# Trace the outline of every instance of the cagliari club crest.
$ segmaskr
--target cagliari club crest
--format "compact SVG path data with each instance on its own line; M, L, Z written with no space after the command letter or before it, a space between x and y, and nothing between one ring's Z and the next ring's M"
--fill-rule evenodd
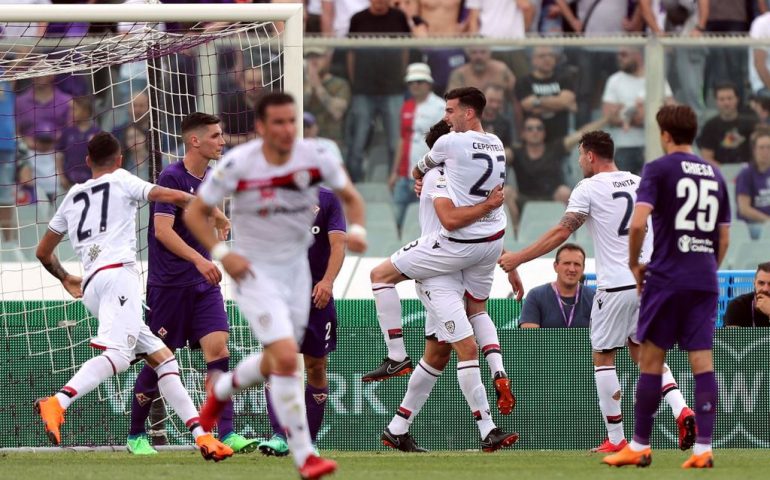
M309 186L311 179L310 171L305 170L301 170L294 173L292 178L296 186L300 189L305 189Z

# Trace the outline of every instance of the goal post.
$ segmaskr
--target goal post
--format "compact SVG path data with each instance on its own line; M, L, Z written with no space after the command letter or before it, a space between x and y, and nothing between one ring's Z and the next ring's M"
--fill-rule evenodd
M197 109L229 119L238 129L250 120L248 133L228 133L228 142L245 141L253 132L254 103L260 92L280 89L292 95L303 112L302 4L203 4L165 5L150 1L146 4L92 5L0 5L0 27L15 26L15 37L9 28L0 28L0 151L13 144L12 159L19 168L11 185L0 175L0 194L14 188L12 203L0 196L0 328L3 332L0 357L5 387L0 400L0 411L13 413L0 416L0 448L39 447L48 445L30 406L36 397L53 394L94 352L88 345L98 326L79 301L69 298L56 280L35 260L35 249L46 230L48 221L67 190L59 154L73 147L84 148L88 131L76 141L62 134L81 126L114 132L124 146L124 167L153 182L162 167L185 155L179 129L183 116ZM134 380L141 365L136 365L77 402L68 412L64 445L124 445ZM251 390L236 397L236 425L243 433L268 433L262 390ZM203 402L205 365L201 353L184 348L177 352L183 379L197 405ZM235 307L228 302L228 315L232 320L230 336L231 366L258 347ZM122 26L95 35L43 36L35 26L41 22ZM146 280L148 205L142 205L137 219L137 255ZM35 103L39 82L58 91L67 81L74 84L59 105L56 92L50 106ZM170 444L190 444L189 431L171 415L165 421ZM55 252L67 269L76 275L82 270L66 237ZM52 126L44 117L50 113L59 123ZM57 107L66 105L66 114L60 116ZM21 125L21 117L29 118L31 125ZM302 114L296 120L301 133ZM239 420L238 410L249 412Z

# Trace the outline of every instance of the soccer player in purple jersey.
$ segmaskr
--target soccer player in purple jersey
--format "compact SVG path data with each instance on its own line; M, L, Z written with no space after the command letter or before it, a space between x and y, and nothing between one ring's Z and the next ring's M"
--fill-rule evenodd
M148 306L147 319L150 328L172 351L187 346L202 349L208 372L229 370L229 352L227 347L229 324L219 283L223 275L212 261L208 252L192 235L182 220L183 209L168 203L152 202L150 206L150 222L147 235L149 256L146 301ZM195 111L182 120L181 130L186 153L182 160L169 165L160 174L157 185L194 194L203 180L210 172L209 162L221 158L224 143L219 117ZM150 444L144 428L153 400L158 397L157 376L152 368L147 366L140 371L135 384L131 415L131 423L127 444L129 452L138 455L150 455L158 453ZM247 439L233 431L233 413L231 402L223 413L217 425L219 438L236 452L247 452L256 449L258 440ZM221 239L225 238L230 226L229 222L219 225Z
M728 248L730 211L725 181L719 170L693 154L692 146L697 130L696 115L690 107L678 105L661 107L656 117L660 130L661 142L666 155L645 166L637 194L636 204L630 225L629 240L629 266L635 277L641 294L641 301L637 336L641 342L640 375L637 385L635 411L635 433L632 442L619 452L604 458L606 464L618 466L629 465L648 466L652 460L650 441L654 418L661 396L661 375L667 350L677 343L680 349L688 351L695 384L695 410L697 433L692 456L683 464L682 468L710 468L714 466L711 445L718 395L712 355L718 296L717 270ZM650 214L654 233L653 253L649 264L642 264L638 261Z
M346 224L342 207L336 195L328 189L319 188L319 198L314 225L311 229L315 239L308 251L308 256L313 284L311 308L306 333L299 352L303 354L307 380L305 391L305 400L307 417L312 441L316 445L318 433L323 420L324 410L329 391L327 373L328 354L336 349L337 316L332 294L333 284L342 266L345 257L346 237ZM274 434L272 438L259 443L259 450L265 455L286 456L289 452L284 432L280 425L269 395L266 395L269 417Z

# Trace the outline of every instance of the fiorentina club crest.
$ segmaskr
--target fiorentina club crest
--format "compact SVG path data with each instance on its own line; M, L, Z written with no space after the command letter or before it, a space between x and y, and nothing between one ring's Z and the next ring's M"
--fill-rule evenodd
M322 404L327 400L328 396L328 394L324 393L314 393L316 394L312 394L313 398L317 404L321 405Z
M158 336L162 339L164 339L166 336L168 332L167 331L164 327L161 327L157 332Z
M150 400L151 402L152 398L142 393L136 393L135 397L140 406L146 405Z
M320 206L319 205L315 205L313 208L313 213L316 217L320 210Z

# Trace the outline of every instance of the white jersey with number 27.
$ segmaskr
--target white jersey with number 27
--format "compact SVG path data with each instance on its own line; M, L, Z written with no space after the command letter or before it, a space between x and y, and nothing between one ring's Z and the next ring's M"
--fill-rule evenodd
M447 182L447 194L456 207L471 206L482 202L493 188L505 182L506 160L504 148L498 137L491 133L468 131L466 132L451 132L439 138L429 154L434 163L444 163ZM471 225L449 232L442 228L442 235L460 239L475 239L489 237L505 229L507 220L503 207L499 207Z
M625 171L601 172L579 182L572 192L566 211L579 213L587 216L586 225L593 239L596 259L597 284L598 288L605 289L628 286L636 283L628 265L629 248L628 243L629 224L636 199L636 193L641 177ZM643 244L640 261L644 263L648 262L652 252L653 238L651 225L648 221L648 231Z
M136 261L136 227L135 222L137 210L141 202L146 202L151 189L155 186L135 176L122 168L115 171L73 186L68 193L49 223L49 229L58 234L68 234L71 244L82 262L86 279L100 267L116 263L128 263Z

